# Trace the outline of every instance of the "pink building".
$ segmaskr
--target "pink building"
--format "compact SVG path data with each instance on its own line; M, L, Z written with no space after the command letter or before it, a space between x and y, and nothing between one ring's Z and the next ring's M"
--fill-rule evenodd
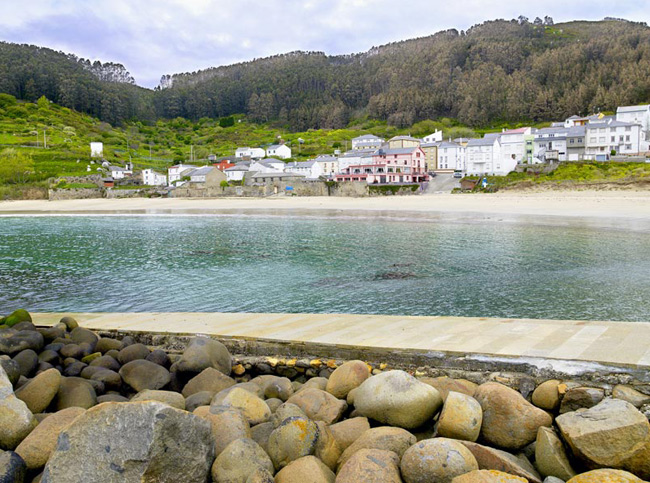
M411 147L407 148L381 149L374 153L369 164L352 165L344 169L341 174L336 175L336 181L365 181L370 184L399 183L420 183L428 180L426 169L425 152L419 147Z

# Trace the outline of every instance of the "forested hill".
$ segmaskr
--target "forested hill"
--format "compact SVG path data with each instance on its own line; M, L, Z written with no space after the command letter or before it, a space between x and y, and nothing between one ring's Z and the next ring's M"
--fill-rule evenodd
M618 105L650 102L650 29L644 24L623 21L575 22L552 25L537 25L524 21L496 20L477 25L465 32L449 30L427 37L376 47L365 53L346 56L328 56L322 53L298 52L192 73L163 76L160 87L154 91L139 88L128 82L128 77L106 80L77 58L35 47L0 44L0 90L21 98L33 100L43 94L57 103L90 113L112 123L122 119L144 119L184 117L192 119L221 117L235 113L245 113L254 121L277 121L296 130L321 127L337 128L346 125L351 118L365 116L385 120L396 126L404 126L420 120L451 116L466 124L478 126L499 122L544 121L596 110L612 110Z

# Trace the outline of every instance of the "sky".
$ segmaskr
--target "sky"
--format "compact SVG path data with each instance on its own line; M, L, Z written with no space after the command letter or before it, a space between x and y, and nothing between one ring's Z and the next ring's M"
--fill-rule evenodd
M492 0L155 0L0 0L0 40L44 46L95 61L122 63L141 86L156 87L163 74L189 72L294 51L322 51L331 55L357 53L391 42L430 35L438 31L453 28L464 30L478 23L498 18L511 19L523 15L529 18L551 16L556 23L571 20L599 20L607 16L650 23L650 0Z

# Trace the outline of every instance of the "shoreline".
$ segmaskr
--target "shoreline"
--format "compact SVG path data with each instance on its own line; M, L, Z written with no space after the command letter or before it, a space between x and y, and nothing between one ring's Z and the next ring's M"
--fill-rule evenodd
M603 192L595 191L571 192L471 194L443 194L397 197L393 196L364 198L330 197L287 197L283 196L263 198L163 198L89 199L56 201L34 200L0 201L0 215L57 214L180 214L236 213L240 211L268 211L297 212L314 211L351 212L409 212L422 214L525 215L637 219L650 221L650 191Z

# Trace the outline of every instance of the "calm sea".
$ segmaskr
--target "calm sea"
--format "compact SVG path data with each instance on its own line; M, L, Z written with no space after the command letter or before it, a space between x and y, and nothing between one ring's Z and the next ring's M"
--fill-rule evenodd
M359 313L650 321L650 234L640 231L604 229L591 226L542 226L525 223L455 223L401 219L256 216L73 216L0 218L0 314L22 306L32 311L163 311L304 312Z

